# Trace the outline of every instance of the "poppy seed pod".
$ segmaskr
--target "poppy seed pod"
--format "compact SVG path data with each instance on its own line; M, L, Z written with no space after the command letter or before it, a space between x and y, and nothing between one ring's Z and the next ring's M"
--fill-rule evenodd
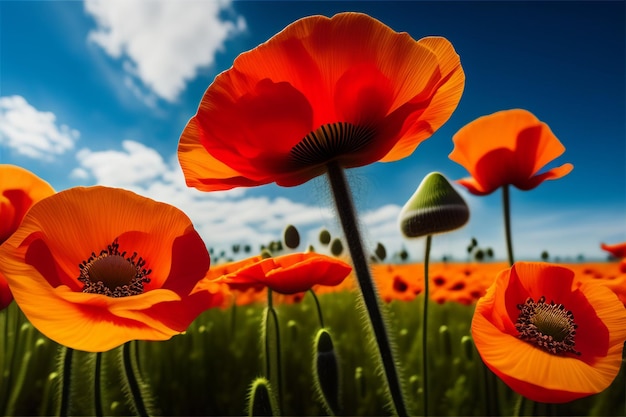
M248 402L248 416L268 416L279 415L277 404L272 391L270 383L265 377L258 377L252 383L249 391Z
M461 227L466 224L469 218L469 208L464 200L441 173L433 172L425 177L415 192L402 209L399 216L400 227L404 236L411 238L447 232Z
M317 334L315 340L315 353L314 373L316 389L322 400L324 407L328 413L334 415L338 414L340 406L339 394L340 380L338 362L331 335L326 329L320 329Z

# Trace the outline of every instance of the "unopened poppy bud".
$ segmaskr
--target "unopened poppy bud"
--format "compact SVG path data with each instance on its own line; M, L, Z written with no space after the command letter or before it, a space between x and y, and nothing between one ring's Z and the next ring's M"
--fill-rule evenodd
M325 229L321 231L319 235L319 239L320 243L324 245L328 245L330 243L331 239L331 234Z
M252 383L249 391L248 400L248 416L270 416L279 415L278 409L276 403L271 387L270 383L265 377L257 377Z
M320 396L324 407L329 414L335 415L339 413L339 390L340 386L338 361L330 333L325 329L320 329L317 334L315 340L315 353L314 374L316 390Z
M364 375L363 374L363 368L358 366L355 370L355 383L357 391L357 396L361 399L366 398L367 394L367 387Z
M261 258L263 259L267 259L272 257L272 253L267 249L263 249L260 254Z
M376 248L374 252L376 256L380 261L384 261L387 255L385 246L381 243L378 243Z
M474 359L474 351L475 349L473 341L471 337L466 335L461 338L461 345L464 358L468 361L473 361Z
M292 225L288 225L283 233L284 243L287 248L293 249L297 248L300 244L300 236L298 231L296 227Z
M440 342L442 349L442 353L448 358L452 358L452 348L451 337L449 329L447 325L442 325L439 329L439 336Z
M299 329L298 328L298 323L294 320L289 320L287 324L287 327L290 335L293 341L296 341L298 338Z
M444 176L437 172L432 172L425 177L413 195L404 206L399 216L400 227L403 234L408 238L418 237L447 232L461 227L469 220L469 209L465 201Z
M422 390L421 384L419 376L414 374L409 379L410 392L414 394L421 394Z
M332 255L337 256L341 255L343 251L343 245L342 241L338 238L336 238L332 241L330 249L332 254Z

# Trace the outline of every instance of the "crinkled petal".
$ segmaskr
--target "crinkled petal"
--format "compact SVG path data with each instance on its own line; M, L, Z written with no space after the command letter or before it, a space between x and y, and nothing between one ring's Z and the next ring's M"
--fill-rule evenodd
M577 281L570 269L548 264L518 262L511 268L501 272L495 282L477 304L472 324L472 334L477 348L485 364L515 391L533 400L543 402L565 402L600 392L611 384L620 369L623 343L626 338L626 310L614 293L601 284L591 281ZM580 356L551 354L518 338L511 326L519 313L515 306L529 296L536 301L543 295L548 302L561 303L573 313L575 322L578 326L574 348L581 352Z

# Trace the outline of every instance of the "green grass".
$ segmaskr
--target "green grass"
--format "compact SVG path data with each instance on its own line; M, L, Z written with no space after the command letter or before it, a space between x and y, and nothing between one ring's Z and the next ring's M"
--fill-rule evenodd
M140 372L149 389L158 415L245 415L248 389L253 380L264 373L263 344L261 337L261 324L264 306L259 304L204 312L184 334L163 342L137 342ZM430 378L430 411L437 415L488 415L497 401L500 415L512 415L517 396L498 380L496 393L486 391L487 371L468 338L473 307L454 303L431 304L429 320ZM58 362L58 346L29 325L14 303L0 313L0 332L3 350L1 359L0 412L4 415L52 415L57 413L58 377L55 373ZM339 359L341 404L344 415L387 415L387 399L362 309L353 293L341 292L319 296L326 326L333 338L334 347ZM282 397L279 402L283 415L324 415L324 409L313 387L314 339L319 323L313 299L308 294L301 303L276 306L280 326L283 379ZM421 414L421 335L420 330L422 297L410 302L393 301L386 306L398 360L402 365L406 397L414 414ZM624 368L613 385L601 394L546 409L553 415L624 415ZM70 411L70 415L93 415L93 382L94 354L76 351L74 357ZM102 388L104 415L127 415L131 413L120 385L119 349L104 353ZM272 377L274 392L279 392Z

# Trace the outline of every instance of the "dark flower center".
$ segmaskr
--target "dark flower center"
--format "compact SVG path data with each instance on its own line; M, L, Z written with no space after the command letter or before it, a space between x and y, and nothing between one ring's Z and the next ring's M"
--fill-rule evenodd
M325 163L332 160L340 155L357 152L370 143L374 136L374 130L368 127L358 126L345 122L338 122L320 126L319 128L305 136L302 140L291 149L291 156L298 164L307 165L315 165Z
M132 256L126 258L126 251L119 253L119 245L116 239L112 244L108 245L107 249L101 250L99 256L93 251L90 257L79 265L80 273L78 280L84 284L81 292L101 294L115 298L141 294L144 292L144 284L149 283L151 270L145 268L146 261L134 252Z
M541 296L536 303L531 297L527 297L525 304L518 304L517 307L520 311L517 321L515 325L519 333L519 338L540 348L552 354L561 355L568 353L572 353L576 355L580 355L580 353L574 349L575 345L575 338L577 325L574 321L574 317L571 311L565 309L562 304L555 304L553 300L549 304L545 302L545 296Z

